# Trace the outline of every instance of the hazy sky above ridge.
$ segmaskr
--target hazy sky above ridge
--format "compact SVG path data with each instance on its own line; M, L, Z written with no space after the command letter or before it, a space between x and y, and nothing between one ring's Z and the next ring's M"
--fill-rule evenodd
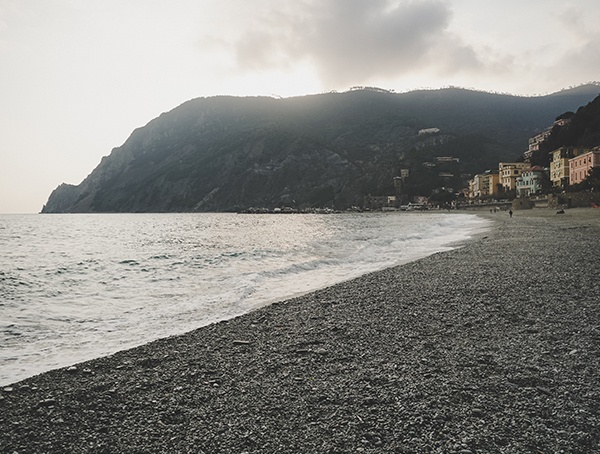
M355 85L376 86L401 92L419 88L438 88L449 85L526 95L545 94L600 78L600 2L596 0L506 0L502 2L483 0L123 0L0 0L0 213L38 212L52 190L62 182L79 184L113 148L122 144L134 129L191 98L223 94L292 96L336 90L343 91Z

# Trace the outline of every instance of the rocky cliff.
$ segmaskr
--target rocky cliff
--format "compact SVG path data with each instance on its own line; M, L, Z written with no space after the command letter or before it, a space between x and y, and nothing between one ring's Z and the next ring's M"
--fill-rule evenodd
M50 196L42 212L148 212L241 210L253 206L333 207L338 208L362 204L365 196L394 194L393 178L403 169L409 172L402 190L408 195L427 195L441 187L462 187L469 174L496 166L498 161L518 158L526 148L528 137L552 123L556 115L589 102L600 90L596 84L543 97L529 98L452 89L397 94L372 89L281 99L262 97L216 97L193 99L151 121L145 126L134 131L125 143L106 156L84 181L77 186L61 184ZM458 159L441 163L435 158L449 156ZM438 128L440 132L418 133L426 128Z

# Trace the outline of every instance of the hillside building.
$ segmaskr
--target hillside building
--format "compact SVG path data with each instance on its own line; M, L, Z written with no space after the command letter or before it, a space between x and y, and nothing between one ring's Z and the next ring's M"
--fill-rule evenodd
M500 192L500 179L499 172L495 170L488 170L482 174L477 174L469 181L468 198L472 200L483 197L490 197L494 198L498 196Z
M507 192L512 190L516 190L516 179L520 176L521 172L529 167L529 164L524 162L499 162L499 168L500 182L502 186L503 191Z
M554 127L561 127L565 126L569 124L571 120L570 118L561 118L554 121L552 126L547 128L529 139L529 143L528 150L524 154L524 160L529 163L534 152L539 151L541 145L550 135Z
M436 134L440 133L440 129L438 128L425 128L427 129L423 129L419 130L418 134L419 136L432 134Z
M549 153L551 158L550 167L550 177L553 187L557 187L565 189L570 183L570 160L590 151L590 149L573 147L561 147Z
M484 178L482 174L478 174L473 177L473 179L469 180L469 184L468 199L475 199L481 197L482 193L481 191L483 178Z
M500 178L499 171L493 170L489 170L483 173L481 190L483 196L488 196L494 198L500 195Z
M534 166L534 167L524 170L516 180L517 197L525 197L536 194L542 191L544 178L546 178L546 171L541 166Z
M584 181L587 177L590 170L594 167L600 167L600 146L588 152L581 154L578 156L569 159L569 184L572 185L578 184Z
M523 157L526 162L530 162L532 156L534 152L539 151L540 145L542 143L548 138L551 132L552 128L550 127L540 133L534 136L529 139L529 143L528 150L524 153Z

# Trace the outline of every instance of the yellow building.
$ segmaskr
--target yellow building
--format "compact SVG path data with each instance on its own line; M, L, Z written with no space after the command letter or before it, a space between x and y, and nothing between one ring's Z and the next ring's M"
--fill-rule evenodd
M505 192L513 190L516 190L516 179L521 175L522 171L528 168L530 164L523 162L499 162L499 171L500 181L502 188Z
M573 147L562 147L549 153L551 158L550 167L550 179L554 187L566 188L569 184L570 171L569 160L573 158L581 155L590 151L590 149Z
M500 179L498 171L492 170L488 170L482 174L477 174L469 181L468 196L471 200L489 196L494 197L499 195L499 186Z
M483 175L481 186L481 190L482 196L488 196L495 197L499 195L500 177L499 173L496 171L486 171Z

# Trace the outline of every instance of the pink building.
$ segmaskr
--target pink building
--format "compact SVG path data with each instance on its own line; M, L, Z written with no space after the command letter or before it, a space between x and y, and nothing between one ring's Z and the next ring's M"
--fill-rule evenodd
M600 167L600 148L598 146L592 150L569 160L569 184L572 185L579 184L587 178L589 170L593 167Z

